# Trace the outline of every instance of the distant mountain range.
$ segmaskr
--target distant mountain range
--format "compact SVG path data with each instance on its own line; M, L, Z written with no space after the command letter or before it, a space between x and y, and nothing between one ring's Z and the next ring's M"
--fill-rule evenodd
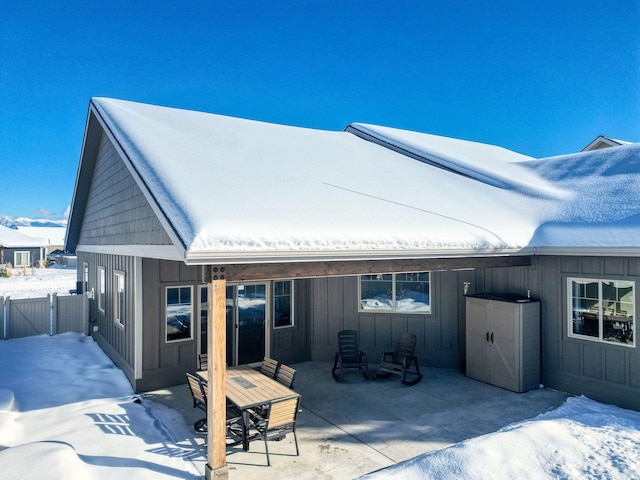
M66 228L67 224L67 220L34 219L23 217L12 217L4 215L0 215L0 225L10 228L15 229L19 227L62 227Z

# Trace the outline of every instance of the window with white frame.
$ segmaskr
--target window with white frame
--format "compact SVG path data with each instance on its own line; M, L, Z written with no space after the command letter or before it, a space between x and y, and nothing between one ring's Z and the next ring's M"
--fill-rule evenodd
M125 274L122 272L114 272L114 318L115 322L121 326L125 327Z
M292 327L294 325L293 294L294 283L290 280L286 281L273 281L273 320L274 328Z
M14 267L18 267L29 266L31 265L31 262L30 251L18 251L14 252Z
M397 273L366 275L360 276L359 287L359 311L369 311L424 314L431 312L430 295L430 272L420 272L418 273Z
M89 280L89 265L87 262L83 262L83 284L82 282L83 287L83 291L77 293L86 293L88 292Z
M106 284L105 267L98 266L98 288L97 305L99 310L103 313L105 312L106 288Z
M169 342L190 339L192 338L193 298L193 290L191 286L166 287L166 341Z
M635 346L634 329L635 301L635 282L626 280L568 278L568 335L572 337L631 346Z

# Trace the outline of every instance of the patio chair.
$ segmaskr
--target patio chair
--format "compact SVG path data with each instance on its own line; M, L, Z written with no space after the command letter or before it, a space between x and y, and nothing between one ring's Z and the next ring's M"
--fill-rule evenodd
M286 365L282 364L279 367L276 378L276 382L277 381L288 388L293 389L293 385L296 373L296 370Z
M299 451L295 427L300 399L299 394L294 397L287 397L270 402L261 414L253 410L249 410L249 441L262 440L264 441L268 467L270 463L268 441L272 440L279 441L285 438L288 433L293 433L296 450L296 456L299 456Z
M420 372L416 356L414 355L416 343L416 336L411 333L401 333L397 340L395 352L384 352L376 377L387 377L392 374L396 374L401 376L401 382L406 385L411 386L416 384L421 381L422 375Z
M196 421L194 424L194 429L201 433L207 433L207 419L206 415L207 409L207 384L194 374L186 373L186 375L193 400L193 407L201 409L205 412L205 417ZM228 428L232 425L241 421L241 413L229 405L227 405L226 412L226 423Z
M278 371L280 365L278 361L265 356L260 369L261 373L269 377L269 378L276 379Z
M343 376L346 371L360 371L366 379L370 380L366 353L359 349L357 332L353 330L343 330L338 333L338 344L339 350L335 355L332 373L334 380L339 381L343 379Z
M203 370L208 370L208 354L204 353L205 354L199 354L198 359L198 370L205 371Z

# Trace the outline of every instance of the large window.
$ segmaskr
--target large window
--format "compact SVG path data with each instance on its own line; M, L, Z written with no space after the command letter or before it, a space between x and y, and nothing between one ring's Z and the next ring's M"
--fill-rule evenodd
M635 282L631 281L594 279L568 278L568 298L569 320L568 331L570 337L634 346Z
M294 325L293 306L293 281L273 281L273 316L274 328L290 327Z
M28 251L18 251L14 252L14 267L18 267L29 266L31 265L30 252Z
M98 266L98 296L97 300L98 308L103 314L105 311L106 284L105 268L101 266Z
M430 294L430 273L425 271L420 273L403 273L368 275L360 276L360 298L359 307L360 311L400 312L405 313L431 313Z
M120 272L114 272L114 318L115 322L124 327L125 325L125 277L124 273Z
M167 287L166 292L166 342L189 339L192 339L192 325L193 311L192 290L192 286L182 286L178 287Z

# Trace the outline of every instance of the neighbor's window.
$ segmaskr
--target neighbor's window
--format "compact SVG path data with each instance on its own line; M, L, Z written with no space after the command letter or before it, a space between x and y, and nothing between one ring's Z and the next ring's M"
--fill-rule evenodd
M192 290L192 286L181 286L179 287L167 287L166 292L166 341L169 342L179 340L192 339L192 325L193 311Z
M430 296L430 272L422 272L420 273L405 273L366 275L360 276L360 300L359 307L360 311L371 311L413 313L431 313Z
M293 281L289 280L290 281L273 281L273 301L274 311L273 309L274 328L289 327L294 326L293 309Z
M14 267L17 267L30 266L31 262L30 256L30 252L28 251L17 251L15 252L14 253Z
M105 311L105 299L106 295L105 268L99 265L98 270L98 294L97 298L98 308L103 314Z
M635 282L623 280L613 280L568 278L569 336L577 338L634 346Z
M114 272L114 318L115 322L124 327L125 325L125 277L124 273L120 272Z

